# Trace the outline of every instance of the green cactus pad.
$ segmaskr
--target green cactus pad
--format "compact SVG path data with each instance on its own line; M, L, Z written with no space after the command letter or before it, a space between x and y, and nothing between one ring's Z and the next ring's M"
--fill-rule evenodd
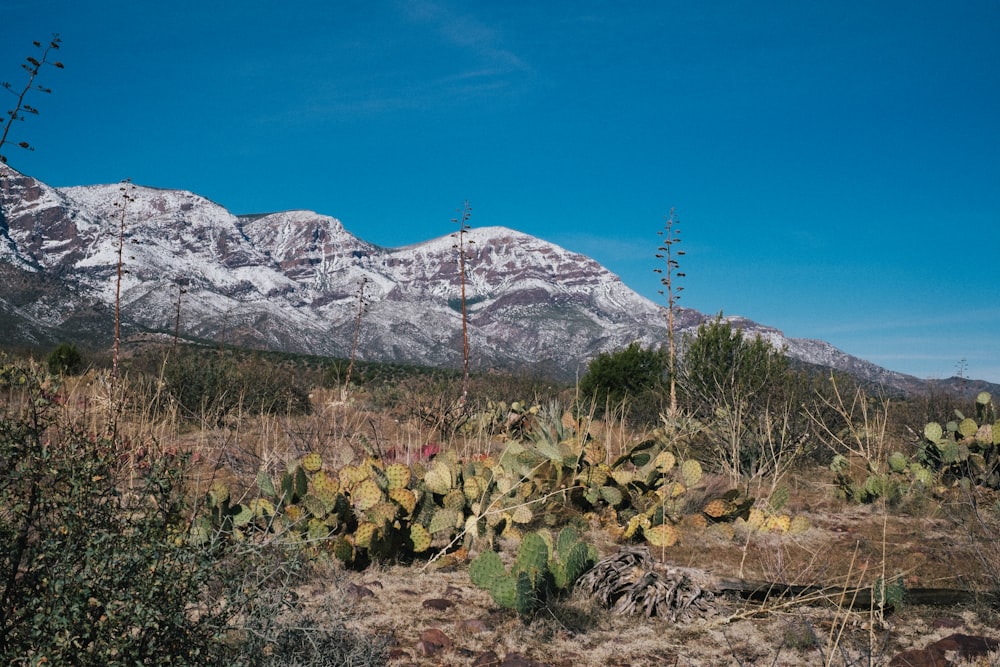
M307 472L314 473L321 470L323 462L321 456L315 452L311 452L302 457L300 463L301 467Z
M455 480L450 467L445 463L441 462L437 462L428 470L423 479L425 487L433 493L440 495L444 495L450 492L455 486Z
M788 486L783 485L775 489L768 500L769 509L773 512L779 512L787 503L790 495Z
M377 528L375 524L368 522L364 522L359 524L354 534L354 542L357 547L366 549L370 547Z
M491 595L496 603L502 607L515 610L519 615L525 616L531 613L538 603L538 599L533 589L531 580L526 573L518 573L498 579L490 590Z
M248 506L241 504L237 506L235 513L232 516L232 522L234 527L240 528L249 524L254 519L254 511Z
M386 467L384 472L387 482L387 489L402 489L407 487L411 481L412 475L410 468L403 464L397 462Z
M494 586L499 579L508 576L500 557L497 553L491 550L487 550L482 553L474 560L470 563L469 572L472 583L481 588L492 590Z
M464 523L464 518L461 513L451 509L445 508L440 508L434 514L428 526L429 533L436 534L442 532L450 532L455 530L460 523Z
M924 430L924 435L927 440L933 443L940 441L943 436L943 430L941 425L937 422L930 422L925 425Z
M382 501L384 497L381 489L375 481L369 478L364 480L353 489L352 494L352 500L356 508L361 511L365 511Z
M546 572L550 550L543 537L535 532L530 532L524 535L514 566L513 571L528 574L533 587L538 585Z
M277 494L272 480L266 471L260 470L257 475L256 479L257 485L261 495L268 497L273 497Z
M445 507L460 512L464 510L466 503L466 497L463 491L458 489L455 489L446 493L441 504Z
M958 429L958 433L965 438L974 437L979 427L975 420L970 418L964 418L959 424Z
M811 524L808 518L803 515L797 515L792 518L787 532L790 534L801 534L806 532L811 528Z
M308 539L312 541L318 541L324 539L329 536L329 527L324 524L322 520L316 518L312 518L308 521L307 530Z
M410 539L414 553L418 554L426 552L430 548L432 541L432 537L427 528L420 524L414 524L410 526Z
M681 464L681 476L685 484L690 487L698 484L702 477L702 468L698 460L688 459Z
M332 508L332 503L328 504L317 496L308 493L301 501L301 505L314 517L318 519L323 519L329 512Z
M624 500L623 494L618 488L611 486L601 486L598 490L599 495L609 506L614 507L621 505Z
M991 400L991 395L988 391L983 391L978 394L976 398L976 403L981 406L985 406L989 404Z
M341 536L334 542L333 549L334 556L339 560L345 563L351 563L354 559L354 545L345 537Z
M212 531L212 526L207 517L199 516L192 523L189 531L188 540L191 544L198 545L204 544L210 540Z
M895 473L901 473L905 471L907 466L907 459L903 453L896 451L889 456L887 461L890 470Z
M221 507L230 499L230 493L227 485L222 482L216 481L210 486L207 496L209 506L215 508Z

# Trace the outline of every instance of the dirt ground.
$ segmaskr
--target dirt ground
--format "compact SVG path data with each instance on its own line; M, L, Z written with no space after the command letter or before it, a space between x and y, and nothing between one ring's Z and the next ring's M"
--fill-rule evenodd
M660 618L616 617L579 592L546 606L527 622L495 605L488 593L472 585L465 564L440 569L422 564L371 568L360 573L347 573L343 586L334 594L315 587L312 598L319 605L327 593L352 607L353 627L366 633L391 636L391 664L398 665L773 665L884 665L903 650L918 649L954 633L1000 638L1000 621L988 594L1000 569L1000 538L976 516L981 505L994 499L979 497L977 505L957 489L907 501L886 510L876 505L851 505L837 499L821 481L801 476L794 481L788 511L808 517L812 527L798 535L763 534L730 524L683 530L680 542L658 555L668 564L704 570L717 577L830 587L832 600L810 602L787 598L751 603L733 592L716 597L712 616L675 624ZM910 589L956 589L977 594L960 604L904 605L887 613L869 608L849 610L836 595L847 586L871 586L880 576L889 581L898 575ZM587 536L604 557L619 548L596 523ZM961 664L1000 664L995 657Z

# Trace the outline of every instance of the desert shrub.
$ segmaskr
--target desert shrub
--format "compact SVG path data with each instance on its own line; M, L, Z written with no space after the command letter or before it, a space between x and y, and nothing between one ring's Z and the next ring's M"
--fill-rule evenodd
M122 443L115 435L88 433L66 416L57 387L34 366L0 363L0 544L0 660L3 664L160 665L378 664L385 643L355 636L337 622L318 623L307 614L286 622L298 605L290 590L301 578L304 569L300 549L285 549L280 543L238 544L210 535L208 539L190 540L187 526L194 509L186 491L190 460L182 454L166 455L134 469Z
M793 373L787 357L760 336L750 338L720 317L700 325L695 336L686 338L679 366L680 392L687 411L705 424L707 456L736 483L743 478L768 475L787 468L791 457L803 445L809 424L801 411L801 402L807 381L805 376Z
M628 400L633 405L655 404L661 400L668 360L666 352L662 349L644 348L637 341L617 352L602 352L589 363L587 371L580 381L579 390L582 399L593 402L597 414L603 414L608 407L615 407Z
M47 357L47 365L50 373L57 375L61 374L68 375L79 375L84 369L84 361L82 355L76 345L68 343L62 343L53 350Z
M179 350L167 356L160 370L166 392L175 400L184 416L191 418L221 419L227 415L238 412L277 414L306 414L310 411L309 389L293 371L256 355L240 356L229 352L193 348Z

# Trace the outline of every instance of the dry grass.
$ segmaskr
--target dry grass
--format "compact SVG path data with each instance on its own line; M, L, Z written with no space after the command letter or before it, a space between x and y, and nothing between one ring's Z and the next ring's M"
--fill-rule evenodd
M416 566L377 566L360 573L335 572L304 585L299 593L315 607L350 605L353 630L392 637L396 664L463 665L489 650L501 657L516 652L546 665L882 665L901 650L916 647L955 632L996 636L996 618L989 607L941 609L905 607L889 615L876 610L850 610L845 602L772 600L763 606L734 597L720 599L720 616L686 624L613 616L578 594L548 606L527 622L495 606L487 593L472 585L464 565L450 571ZM665 553L671 564L706 570L720 576L802 585L823 583L834 590L871 586L880 578L902 575L907 586L993 590L1000 579L1000 548L996 548L995 498L951 491L907 500L897 507L848 505L834 497L830 472L818 467L792 469L786 465L782 482L791 489L787 511L808 517L813 527L802 535L768 535L730 527L686 528L679 543ZM224 420L181 421L171 410L151 413L149 397L133 397L117 412L118 428L133 441L135 462L169 451L191 451L199 462L192 489L197 494L217 478L249 492L258 470L279 471L308 451L319 452L331 469L371 455L404 462L416 461L426 443L437 443L467 456L498 452L503 440L481 428L447 433L417 416L372 409L358 391L349 403L341 400L339 390L315 390L312 415L235 414ZM91 373L64 385L66 409L95 432L104 427L117 400L104 375ZM648 434L633 432L620 411L600 421L583 414L592 435L604 441L609 461ZM867 458L881 459L889 443L870 440L871 430L851 434L845 445ZM451 644L429 655L421 634L434 628L443 632ZM588 537L604 555L616 545L595 521ZM439 609L427 600L445 600L452 604ZM1000 664L996 654L985 662L967 664ZM758 488L773 492L776 481Z

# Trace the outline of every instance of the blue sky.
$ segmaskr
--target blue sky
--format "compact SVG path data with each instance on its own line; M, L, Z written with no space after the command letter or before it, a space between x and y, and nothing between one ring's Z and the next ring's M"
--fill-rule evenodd
M681 304L707 313L741 314L797 337L819 338L891 369L931 378L950 377L964 364L965 375L1000 382L1000 4L997 0L600 2L586 0L533 2L238 0L146 2L63 0L6 0L0 12L0 79L21 85L20 62L33 51L30 41L61 33L66 70L48 70L42 80L54 93L29 100L42 113L17 127L14 141L30 140L36 152L4 147L12 166L56 186L110 183L129 177L139 184L193 190L240 214L302 208L338 217L353 234L383 246L399 246L449 233L458 207L470 200L473 226L506 225L594 257L642 294L658 300L655 251L665 216L673 206L680 217L687 277Z

